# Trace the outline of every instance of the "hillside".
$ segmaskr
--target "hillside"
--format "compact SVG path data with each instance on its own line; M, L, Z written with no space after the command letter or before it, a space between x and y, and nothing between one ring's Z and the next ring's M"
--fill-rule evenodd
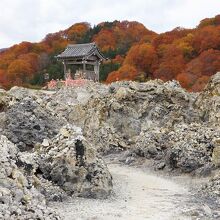
M65 30L55 33L47 35L41 42L37 43L22 42L7 49L0 53L0 85L8 89L13 85L25 86L34 85L43 85L44 81L43 74L48 72L51 78L63 78L63 71L62 64L53 57L63 51L67 44L72 43L77 43L96 42L103 52L110 60L103 64L101 68L101 80L109 82L120 80L130 80L145 81L158 78L165 81L173 79L179 80L182 86L186 88L190 91L200 91L206 84L211 76L220 70L220 15L213 18L209 18L202 20L198 26L194 29L175 28L174 30L165 33L159 34L149 30L141 24L137 22L122 21L106 22L101 23L93 27L87 23L78 23Z

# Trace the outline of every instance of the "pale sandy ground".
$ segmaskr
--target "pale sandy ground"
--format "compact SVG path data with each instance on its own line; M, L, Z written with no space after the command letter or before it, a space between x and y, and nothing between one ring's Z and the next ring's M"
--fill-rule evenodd
M193 218L182 215L182 209L187 210L191 205L187 202L190 198L190 194L187 188L188 184L184 184L167 177L159 177L149 171L144 171L140 169L118 164L110 164L109 169L114 179L114 193L108 200L99 200L79 198L74 198L68 202L51 204L52 207L57 209L63 217L62 218L66 220L120 220L124 219L129 220L139 220L143 219L156 220L182 220L191 219Z

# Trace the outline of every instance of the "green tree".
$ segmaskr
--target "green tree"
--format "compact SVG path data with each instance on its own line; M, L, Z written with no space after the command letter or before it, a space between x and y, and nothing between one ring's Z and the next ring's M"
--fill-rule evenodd
M100 67L100 81L105 81L107 78L109 73L117 70L120 68L120 64L111 62L110 63L102 64Z

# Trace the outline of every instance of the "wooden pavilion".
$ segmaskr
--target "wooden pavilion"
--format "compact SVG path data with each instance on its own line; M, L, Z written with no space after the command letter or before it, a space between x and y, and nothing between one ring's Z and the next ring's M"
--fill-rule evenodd
M82 65L82 69L77 69L73 76L72 75L73 79L77 79L81 78L82 79L86 79L95 81L99 81L99 68L102 61L107 60L104 56L100 51L95 43L87 43L85 44L72 44L68 45L64 51L60 54L57 57L57 59L63 62L64 68L64 75L66 79L70 74L71 74L67 67L69 66L67 65ZM87 65L93 66L92 70L87 70Z

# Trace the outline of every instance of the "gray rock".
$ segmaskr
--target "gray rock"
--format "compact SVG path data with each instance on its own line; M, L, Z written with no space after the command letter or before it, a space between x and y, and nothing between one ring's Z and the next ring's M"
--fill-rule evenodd
M54 116L49 112L44 109L35 101L31 98L24 98L23 100L12 105L6 112L7 120L3 132L12 142L17 144L19 143L18 147L23 151L29 150L29 149L33 148L36 143L41 142L45 139L50 138L54 136L58 133L60 128L64 123L64 121Z
M110 85L101 85L97 83L90 83L79 88L62 88L53 94L43 93L16 87L7 92L0 92L0 131L7 136L9 140L16 144L16 147L12 147L12 143L7 143L8 148L1 151L0 165L4 167L0 175L0 184L2 191L0 198L7 203L11 202L16 205L18 201L25 205L35 201L44 203L46 198L50 200L63 200L68 195L75 194L79 196L98 198L106 198L112 190L112 178L105 164L99 155L124 151L129 152L119 160L129 164L141 157L153 160L156 169L170 168L200 176L206 176L212 173L213 167L219 167L219 150L215 140L220 139L219 116L220 73L212 77L205 90L198 94L186 92L176 81L164 82L160 80L151 80L145 83L129 82L117 82ZM43 208L37 208L34 204L31 209L37 210L32 213L24 211L22 206L21 211L15 211L26 218L34 219L38 215L47 218L49 211ZM213 195L219 195L219 177L217 176L204 188L204 192ZM10 216L11 210L6 208L11 205L6 204L0 213L5 217ZM18 189L18 182L20 188L25 189L21 193ZM13 200L11 189L15 190ZM4 137L0 142L5 143ZM12 159L4 155L10 155Z
M129 164L128 165L134 162L135 160L136 159L132 156L128 157L127 157L125 161L125 164Z
M211 174L213 170L213 165L212 163L208 163L206 164L200 168L196 170L195 170L194 174L199 177L206 177L210 175L211 175Z
M216 139L215 141L214 139L214 148L212 154L212 161L216 167L220 167L220 139Z
M43 139L42 146L47 147L49 146L49 140L47 139Z
M214 198L217 199L218 203L220 202L219 200L220 192L220 173L218 172L215 176L210 179L207 183L201 185L201 188L199 190L200 192L203 196L206 195Z
M18 156L19 149L4 136L0 135L0 168L1 172L0 185L0 218L3 219L40 219L38 218L45 219L45 218L52 219L60 219L59 215L53 210L47 207L45 198L32 184L32 180L31 176L25 174L24 170L20 167L17 166ZM40 203L43 206L39 206Z
M220 72L219 72L214 75L211 78L209 82L205 88L203 92L201 92L199 96L197 98L195 103L198 107L200 110L201 117L203 121L206 121L212 124L214 124L218 125L220 121Z
M97 198L105 198L111 193L112 189L112 178L105 164L102 159L98 158L96 154L96 150L88 143L82 135L81 129L74 126L67 125L61 129L59 134L52 139L51 139L49 148L44 146L40 152L41 158L39 164L39 168L42 172L45 178L51 180L65 191L70 195L75 194L79 196Z
M156 169L160 170L164 169L166 165L165 162L161 162L156 165Z
M206 103L200 102L201 97L205 96L218 85L218 76L215 76L205 91L201 94L187 93L176 81L172 81L164 83L159 80L149 81L145 83L127 82L120 82L112 83L103 95L99 95L95 97L91 96L85 103L78 102L75 109L70 109L68 120L71 123L75 123L82 128L84 136L91 143L103 154L110 153L119 152L123 150L128 150L139 156L158 161L157 164L161 161L166 161L166 165L174 169L178 169L182 172L193 172L197 171L203 173L202 168L208 163L212 162L213 140L220 136L220 130L203 118L202 112L206 107ZM94 94L99 93L99 86L90 85L90 89L84 88L87 93L92 90ZM81 91L72 89L76 97L77 97ZM97 89L96 93L93 89Z

